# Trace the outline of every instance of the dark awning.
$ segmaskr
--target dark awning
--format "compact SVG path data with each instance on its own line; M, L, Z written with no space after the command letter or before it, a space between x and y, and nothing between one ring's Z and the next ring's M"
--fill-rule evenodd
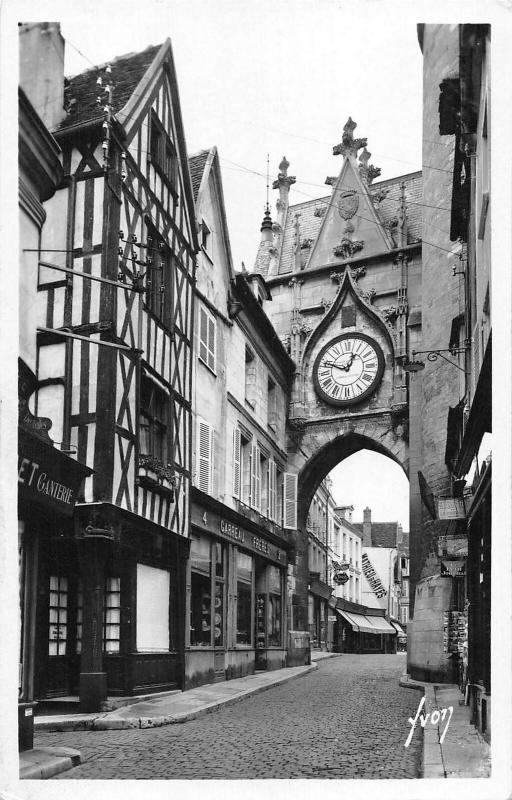
M325 600L329 599L332 593L333 589L327 584L322 581L317 579L313 579L310 583L309 589L311 593Z

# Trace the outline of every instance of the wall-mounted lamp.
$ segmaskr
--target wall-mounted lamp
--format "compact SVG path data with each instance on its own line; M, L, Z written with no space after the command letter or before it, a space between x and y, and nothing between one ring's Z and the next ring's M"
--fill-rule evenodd
M441 358L464 373L466 371L455 362L443 355L443 353L449 353L453 355L465 352L466 347L458 347L460 348L442 349L438 350L420 351L412 350L412 361L407 361L403 366L404 371L412 373L418 372L424 369L425 365L424 361L414 359L416 355L422 354L427 356L427 360L434 362L439 358Z

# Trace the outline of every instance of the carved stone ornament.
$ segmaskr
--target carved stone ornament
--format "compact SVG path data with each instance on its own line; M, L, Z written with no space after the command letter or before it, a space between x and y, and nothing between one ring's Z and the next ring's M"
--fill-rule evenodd
M341 240L340 244L333 249L334 254L336 257L347 258L352 258L355 254L363 249L364 245L364 241L353 241L347 237L345 237Z
M331 186L335 184L337 180L337 177L335 176L327 176L325 180L325 184L327 185L331 185Z
M330 273L330 279L335 282L339 284L342 282L344 275L344 270L341 272L334 272Z
M316 217L320 217L320 218L324 216L326 212L326 207L324 206L319 206L315 208L314 212L314 216Z
M393 323L397 317L399 312L397 306L392 306L380 309L382 315L387 323Z
M374 203L378 203L378 204L384 201L387 197L389 193L389 189L381 189L371 196Z
M369 165L368 167L367 176L368 184L371 184L373 180L381 175L381 168L373 166L374 165Z
M340 192L338 203L338 210L341 217L345 220L351 219L357 212L359 205L359 197L357 191L354 189L345 189Z
M333 147L333 155L337 155L340 154L344 156L350 155L357 156L358 149L359 150L367 145L367 138L354 139L353 132L357 125L350 116L343 129L343 134L341 143Z
M310 238L306 238L302 240L301 245L300 244L301 249L310 249L312 245L314 239Z
M270 246L268 249L268 253L272 256L277 256L278 252L278 249L274 246Z
M332 301L323 298L319 301L318 305L323 307L324 309L324 313L331 307L332 303Z
M351 270L351 275L355 283L357 283L360 277L364 277L366 274L366 270L367 272L366 266L362 266L355 269Z
M371 305L373 304L374 299L376 295L376 290L373 288L368 291L362 292L361 291L361 296L364 301Z
M307 418L301 417L288 417L288 426L291 430L300 432L304 431L307 422Z

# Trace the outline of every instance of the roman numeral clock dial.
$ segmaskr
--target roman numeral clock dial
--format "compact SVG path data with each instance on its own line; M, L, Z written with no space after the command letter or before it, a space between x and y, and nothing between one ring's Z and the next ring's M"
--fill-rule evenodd
M384 355L378 343L365 334L347 333L337 337L323 347L316 359L313 370L313 376L316 393L325 401L335 406L346 406L360 402L374 392L380 382L384 368Z

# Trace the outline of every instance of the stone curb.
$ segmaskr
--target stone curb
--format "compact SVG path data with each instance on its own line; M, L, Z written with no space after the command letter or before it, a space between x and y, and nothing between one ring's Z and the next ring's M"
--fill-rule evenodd
M440 741L438 728L427 724L423 730L422 778L430 779L441 778L447 778L444 763ZM437 707L434 686L416 681L404 674L399 681L399 687L421 690L424 694L425 702L422 712L424 714Z
M234 704L252 695L258 694L269 689L305 675L319 668L315 661L301 672L293 675L284 675L265 685L245 688L238 693L226 698L208 702L194 710L181 712L176 714L160 715L149 717L115 718L115 712L106 712L99 715L92 715L83 719L71 718L60 721L47 721L38 723L35 719L35 731L57 732L87 730L102 731L152 728L189 721L210 713L219 708Z
M31 752L34 759L34 763L30 763L27 756L28 763L23 764L23 755L20 756L19 780L38 780L51 778L58 774L66 771L80 764L81 758L80 752L71 748L38 748Z

